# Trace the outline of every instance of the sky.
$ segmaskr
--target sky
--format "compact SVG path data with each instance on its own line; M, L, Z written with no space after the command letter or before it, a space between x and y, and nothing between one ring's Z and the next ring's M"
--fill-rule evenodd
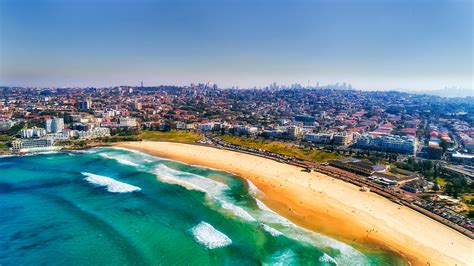
M165 84L184 85L201 82L217 83L221 87L237 86L242 87L265 86L271 83L312 85L347 82L360 89L389 89L428 90L452 87L473 89L473 0L287 0L168 0L0 0L0 86L67 87L139 85L142 80L146 86Z

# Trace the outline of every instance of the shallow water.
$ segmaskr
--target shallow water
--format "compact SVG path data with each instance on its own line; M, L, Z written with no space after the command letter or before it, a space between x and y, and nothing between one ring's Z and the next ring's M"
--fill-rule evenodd
M0 158L0 265L37 264L57 265L126 264L257 265L261 264L280 265L382 265L406 264L397 255L372 247L363 252L323 235L300 228L271 210L254 197L257 188L228 173L184 164L155 157L139 152L113 148L100 148L83 151Z

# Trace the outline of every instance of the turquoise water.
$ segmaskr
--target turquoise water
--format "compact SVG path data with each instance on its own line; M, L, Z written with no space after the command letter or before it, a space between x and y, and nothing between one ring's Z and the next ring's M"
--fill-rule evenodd
M116 264L193 265L261 265L382 265L405 264L402 260L393 254L375 248L363 252L325 236L298 227L269 209L254 197L256 190L252 185L228 173L179 163L124 149L102 148L83 151L0 158L0 265L77 265Z

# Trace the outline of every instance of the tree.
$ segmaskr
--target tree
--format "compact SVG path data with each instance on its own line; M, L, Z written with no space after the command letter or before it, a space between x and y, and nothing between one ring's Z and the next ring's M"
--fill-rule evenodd
M454 189L451 183L447 183L449 184L446 184L445 189L445 193L446 191L447 195L452 196L454 191Z
M14 136L18 135L21 129L23 129L26 125L26 123L25 122L21 122L14 125L9 129L6 132L7 135Z
M379 162L380 160L380 158L376 156L370 156L368 159L369 161L375 164Z
M444 154L447 150L449 145L447 141L443 139L443 141L442 139L439 146L442 148Z
M474 210L469 210L468 217L470 218L474 218Z
M458 198L459 194L458 190L456 188L453 192L453 196L454 198Z

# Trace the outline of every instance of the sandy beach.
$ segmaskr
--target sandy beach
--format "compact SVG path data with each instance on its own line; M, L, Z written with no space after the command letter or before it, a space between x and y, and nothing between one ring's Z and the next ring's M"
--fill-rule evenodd
M362 192L355 186L322 174L302 172L300 168L256 156L208 147L176 143L143 141L145 142L129 142L116 144L121 147L138 150L161 157L192 164L224 170L250 180L262 193L258 197L271 208L299 225L361 248L370 244L375 244L402 254L413 265L474 265L474 241L467 237L407 207L401 206L371 192Z

